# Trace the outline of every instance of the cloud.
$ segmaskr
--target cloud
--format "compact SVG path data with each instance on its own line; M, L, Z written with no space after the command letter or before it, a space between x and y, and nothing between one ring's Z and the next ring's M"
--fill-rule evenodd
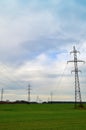
M69 1L65 0L66 1L60 0L59 1L53 0L42 1L38 0L28 1L12 0L14 1L8 0L0 1L0 64L1 62L0 69L1 74L0 77L0 86L12 92L13 98L17 94L16 90L20 92L18 96L26 98L25 94L22 94L22 91L26 89L29 83L31 83L33 91L33 97L39 95L47 98L51 91L56 92L57 96L59 100L64 98L67 99L72 99L73 89L72 90L73 82L73 75L69 77L70 71L73 67L73 65L66 65L67 60L73 59L73 57L68 55L74 45L78 46L76 48L81 51L80 59L86 59L85 54L85 47L86 49L85 41L86 43L85 32L86 28L85 5L81 4L80 5L80 1L73 0ZM80 68L85 71L85 67L80 65ZM81 82L84 84L85 80L81 79ZM9 91L8 98L11 93Z
M69 2L65 2L65 4L61 3L64 1L59 1L57 4L56 3L56 1L50 1L45 2L33 1L34 2L29 1L26 7L26 3L25 6L26 8L23 7L21 2L19 1L4 1L6 2L2 2L2 4L5 8L5 10L1 9L5 12L2 13L5 15L1 15L1 26L0 41L1 55L0 59L4 62L6 62L8 61L12 63L17 62L18 64L18 60L21 64L22 63L24 59L28 60L31 56L32 59L35 55L39 55L40 53L47 52L52 50L57 51L60 49L64 48L64 44L67 51L71 45L76 42L76 44L78 44L77 41L79 41L79 37L81 40L83 37L83 35L85 28L82 32L81 30L81 26L73 24L71 19L73 19L77 24L78 19L73 18L71 14L72 12L73 16L76 12L76 10L75 9L73 13L73 7L76 7L76 3L73 1ZM43 5L48 5L48 9L43 7L43 9L40 8L40 4ZM51 9L52 6L52 9L55 5L55 3L58 8L59 4L60 6L58 9L58 10ZM67 18L65 19L66 16L71 18ZM81 19L80 22L82 22ZM53 2L53 6L52 4ZM65 8L66 6L66 10ZM3 58L2 56L3 54Z

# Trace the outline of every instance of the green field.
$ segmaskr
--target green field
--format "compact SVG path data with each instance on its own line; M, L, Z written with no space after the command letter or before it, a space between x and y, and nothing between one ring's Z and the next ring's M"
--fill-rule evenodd
M86 110L78 110L74 109L74 105L72 104L0 104L0 130L86 130Z

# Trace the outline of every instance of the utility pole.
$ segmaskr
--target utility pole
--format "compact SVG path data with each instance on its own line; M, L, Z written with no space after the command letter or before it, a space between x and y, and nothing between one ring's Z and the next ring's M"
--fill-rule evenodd
M80 62L84 62L85 63L84 61L80 60L77 59L77 53L81 53L80 52L76 50L75 46L73 47L73 51L69 53L73 53L74 55L74 60L69 61L66 63L71 62L75 63L74 64L74 70L70 71L75 73L75 107L76 109L78 104L80 106L78 107L83 107L82 101L80 88L79 75L78 73L81 72L78 68L78 64L76 63Z
M30 93L31 87L29 83L28 88L28 101L30 104Z
M3 89L2 87L1 94L1 101L3 101Z

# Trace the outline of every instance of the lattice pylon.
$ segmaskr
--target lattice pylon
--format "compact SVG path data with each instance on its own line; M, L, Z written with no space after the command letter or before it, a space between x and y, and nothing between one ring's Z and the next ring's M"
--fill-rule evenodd
M71 71L75 73L75 108L77 108L77 104L79 104L79 107L83 107L81 95L80 87L79 76L79 72L81 72L78 68L78 64L76 63L81 62L85 62L81 60L78 60L77 57L77 53L81 53L80 52L76 50L75 46L73 47L73 51L69 53L73 53L74 55L74 60L68 61L69 62L73 62L74 64L74 70Z

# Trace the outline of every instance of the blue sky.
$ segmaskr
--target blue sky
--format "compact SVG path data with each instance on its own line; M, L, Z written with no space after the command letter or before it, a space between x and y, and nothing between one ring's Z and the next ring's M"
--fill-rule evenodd
M29 82L32 86L32 100L35 100L38 95L43 100L48 100L51 92L51 90L54 94L54 100L74 100L74 75L71 75L70 70L73 69L73 65L66 65L67 60L74 58L69 54L75 44L77 49L81 52L80 58L86 59L85 51L86 45L86 35L85 37L86 31L86 0L69 0L71 1L65 0L1 0L0 3L0 69L1 73L0 80L0 89L3 87L5 91L8 91L8 94L5 93L4 99L14 100L18 99L22 99L27 100L27 86ZM84 74L80 75L82 86L83 100L85 100L85 95L83 91L85 90L85 65L80 64L80 68Z

